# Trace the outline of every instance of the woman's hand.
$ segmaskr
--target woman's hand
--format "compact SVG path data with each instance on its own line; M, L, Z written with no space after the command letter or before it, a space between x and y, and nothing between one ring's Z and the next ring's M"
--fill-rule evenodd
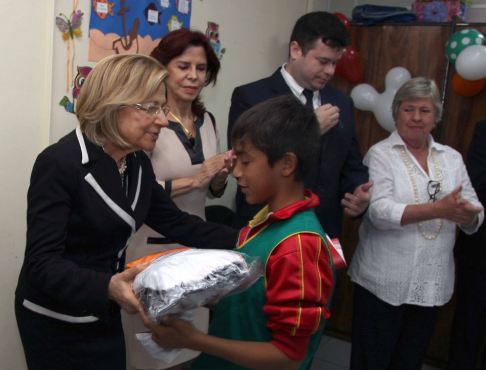
M129 314L137 314L142 307L141 304L135 295L132 288L132 284L135 277L149 265L149 263L144 263L142 264L138 264L127 270L113 276L112 277L109 284L108 298L114 301L118 304Z
M440 200L435 203L438 208L439 217L447 219L459 224L467 225L473 222L477 214L479 214L483 209L479 207L476 207L460 196L460 193L462 189L461 185L450 193Z
M225 158L228 153L222 153L204 161L201 166L197 173L193 177L193 184L194 188L200 188L208 184L214 177L217 174L225 168Z
M433 203L422 204L418 205L408 205L405 209L401 221L402 226L409 224L438 218L447 219L458 224L465 225L468 229L474 226L474 220L477 214L481 212L483 208L476 207L460 196L462 188L461 185L445 196L441 199Z
M236 156L234 155L232 150L231 150L224 153L224 163L223 167L214 177L211 183L211 187L215 190L219 190L215 188L222 188L226 184L227 178L232 172L236 163Z

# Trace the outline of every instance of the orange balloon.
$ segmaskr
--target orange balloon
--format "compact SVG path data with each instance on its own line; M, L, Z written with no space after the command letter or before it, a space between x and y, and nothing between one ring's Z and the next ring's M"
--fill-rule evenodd
M478 95L486 86L486 78L479 80L467 80L462 77L457 73L452 80L452 86L457 95L464 97L472 97Z

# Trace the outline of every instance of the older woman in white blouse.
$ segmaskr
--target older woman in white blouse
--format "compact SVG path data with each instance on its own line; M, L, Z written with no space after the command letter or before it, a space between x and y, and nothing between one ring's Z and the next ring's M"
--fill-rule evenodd
M434 327L437 308L450 301L454 286L454 270L453 249L457 225L467 233L474 233L483 221L484 211L471 184L460 153L449 147L435 142L430 133L441 118L442 108L438 91L434 82L423 78L415 78L405 83L396 94L392 106L392 110L397 129L388 138L373 146L366 155L364 162L369 168L370 180L375 184L371 191L371 202L360 229L360 241L348 272L355 285L351 369L401 369L412 370L421 368L427 344Z

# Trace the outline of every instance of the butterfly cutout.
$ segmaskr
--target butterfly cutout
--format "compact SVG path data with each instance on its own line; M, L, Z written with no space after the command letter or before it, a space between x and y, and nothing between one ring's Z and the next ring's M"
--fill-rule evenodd
M76 10L79 0L75 0L73 6L73 10L69 18L61 12L56 19L56 24L58 28L62 33L63 40L67 41L66 66L66 92L69 92L69 86L73 85L74 68L75 50L75 37L81 37L82 35L81 27L83 14L80 10ZM71 43L72 45L72 57L71 54Z
M80 29L82 22L82 18L84 14L79 10L72 12L70 19L61 12L59 17L56 17L56 24L59 29L62 33L63 40L68 40L69 38L74 39L74 36L78 37L82 37L82 30Z

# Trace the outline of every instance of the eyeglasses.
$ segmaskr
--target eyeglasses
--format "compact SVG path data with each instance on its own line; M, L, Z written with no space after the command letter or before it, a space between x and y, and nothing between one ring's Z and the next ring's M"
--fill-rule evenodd
M145 111L147 115L152 117L159 114L160 111L164 111L163 112L166 117L169 113L171 108L170 106L156 106L152 105L147 107L145 107L140 104L132 104L128 106L130 106L136 109L140 110Z
M437 195L440 191L441 185L440 187L440 183L441 182L432 180L428 182L427 189L429 196L429 204L430 202L434 202L437 200L436 197Z

